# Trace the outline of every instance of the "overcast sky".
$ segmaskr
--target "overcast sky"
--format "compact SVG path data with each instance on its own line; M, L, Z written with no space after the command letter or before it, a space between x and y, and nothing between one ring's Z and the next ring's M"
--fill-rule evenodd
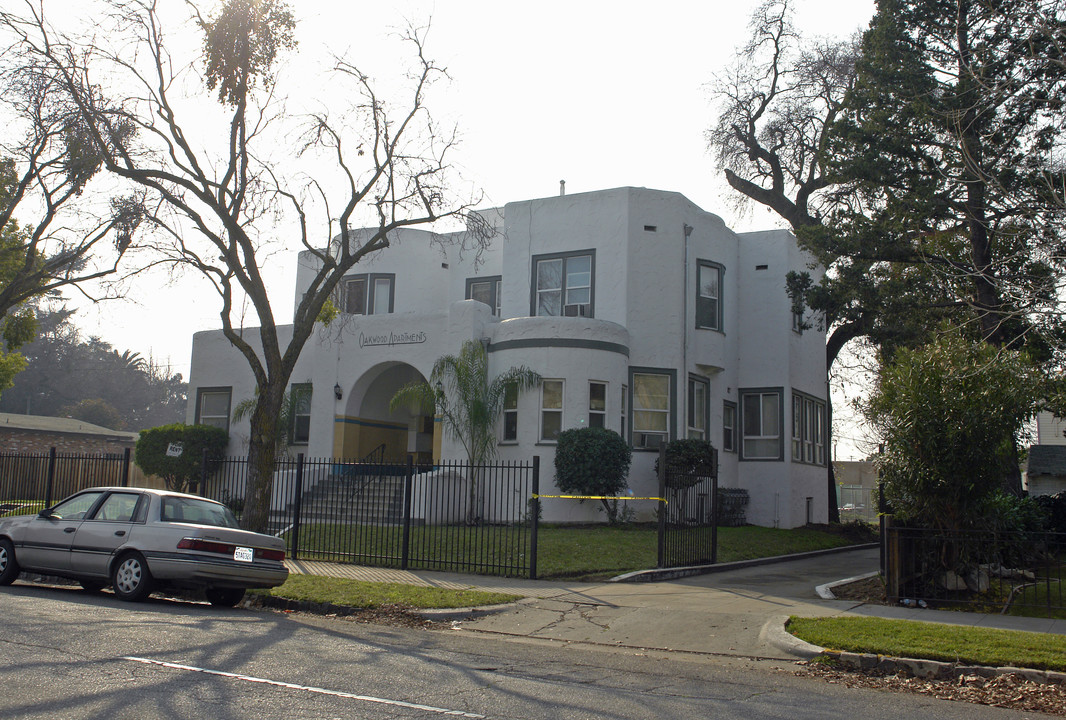
M562 179L570 193L633 185L680 192L739 231L785 226L776 216L760 208L744 218L734 214L726 186L705 147L704 132L716 116L706 84L729 63L748 36L747 25L757 0L661 0L641 3L591 0L539 0L533 3L470 0L357 3L293 0L300 49L286 64L281 86L299 87L305 58L329 52L347 55L384 87L399 78L394 31L409 21L432 22L426 53L448 68L452 79L445 92L436 92L432 108L437 119L458 123L463 139L456 159L466 179L483 190L487 206L557 194ZM188 378L192 332L220 327L217 297L191 276L175 281L160 273L132 286L125 300L83 308L75 320L85 335L97 335L119 349L150 355ZM807 35L844 36L863 29L873 13L873 0L796 0L796 25ZM294 286L294 253L272 258L275 306L279 320L289 312Z

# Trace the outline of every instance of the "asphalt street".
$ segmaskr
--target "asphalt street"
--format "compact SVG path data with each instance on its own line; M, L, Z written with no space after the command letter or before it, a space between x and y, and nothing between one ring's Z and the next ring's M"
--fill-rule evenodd
M575 718L852 718L859 712L865 720L929 717L973 720L1028 717L1023 713L843 687L797 675L798 668L788 662L636 650L578 647L543 639L493 637L445 628L433 631L360 624L336 618L243 609L221 610L199 603L154 598L143 604L124 604L108 593L92 595L76 589L19 583L0 591L0 718L223 718L404 718L471 717L557 720Z

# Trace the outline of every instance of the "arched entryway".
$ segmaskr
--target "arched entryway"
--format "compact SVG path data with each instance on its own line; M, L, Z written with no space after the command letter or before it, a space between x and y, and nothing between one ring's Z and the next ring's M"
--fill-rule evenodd
M372 456L396 461L412 453L418 463L428 462L439 453L440 442L434 431L436 426L432 414L423 416L421 408L411 407L390 411L389 403L400 387L413 382L426 382L425 377L415 368L403 362L387 362L372 367L353 383L346 392L343 410L335 419L334 457L359 460Z

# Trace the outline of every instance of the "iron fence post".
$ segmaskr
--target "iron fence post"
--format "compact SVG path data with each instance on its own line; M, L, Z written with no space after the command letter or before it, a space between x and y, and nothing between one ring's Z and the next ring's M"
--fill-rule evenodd
M530 500L531 525L530 544L530 579L537 580L537 561L538 535L540 508L540 500L539 495L540 491L539 476L540 456L533 456L532 476L532 496Z
M45 495L45 507L50 507L52 503L51 504L54 477L55 475L57 455L55 447L51 447L49 451L49 456L48 469L46 478Z
M658 526L658 548L657 567L661 568L665 566L666 517L666 509L665 492L666 488L665 475L666 471L665 444L659 444L658 472L659 499Z
M718 533L719 511L717 469L712 479L712 517L711 540L711 564L716 564L718 555Z
M207 491L208 477L209 451L205 447L202 452L200 478L199 487L194 491L206 497L208 495ZM221 498L213 498L217 500Z
M291 556L294 560L298 559L300 544L300 532L302 509L303 481L304 469L304 453L299 453L297 457L296 477L295 481L292 530L292 539Z
M121 487L129 487L131 463L131 451L129 447L124 448L122 474Z
M412 492L413 484L413 454L408 454L406 464L403 497L403 522L401 556L401 569L407 570L409 565L410 543Z

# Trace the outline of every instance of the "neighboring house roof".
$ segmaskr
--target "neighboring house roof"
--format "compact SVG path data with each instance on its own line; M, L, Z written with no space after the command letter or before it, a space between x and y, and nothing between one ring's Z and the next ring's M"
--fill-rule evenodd
M1045 475L1066 476L1066 445L1047 445L1042 444L1029 447L1028 476Z
M139 433L112 430L107 428L71 418L27 415L8 413L0 413L0 430L9 429L28 431L97 436L135 442L139 438Z

